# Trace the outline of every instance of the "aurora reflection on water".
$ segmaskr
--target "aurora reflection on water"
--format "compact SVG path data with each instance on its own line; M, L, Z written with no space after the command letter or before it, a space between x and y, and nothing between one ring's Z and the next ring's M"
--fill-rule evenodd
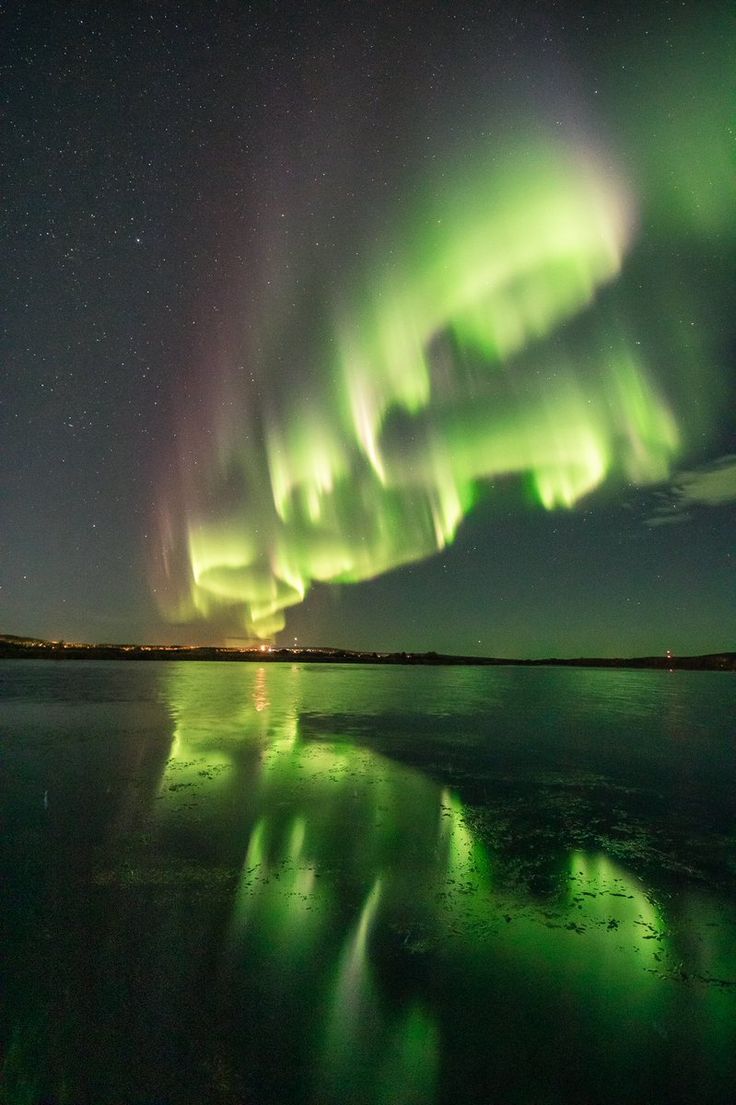
M408 669L179 663L54 665L7 662L2 673L7 753L17 783L2 809L10 829L3 857L12 945L2 1024L8 1046L2 1086L12 1102L159 1100L188 1105L216 1092L229 1105L254 1097L265 1103L440 1103L486 1097L500 1086L508 1102L648 1100L725 1102L734 1058L733 898L728 872L727 825L734 761L722 717L731 682L720 674L519 669Z

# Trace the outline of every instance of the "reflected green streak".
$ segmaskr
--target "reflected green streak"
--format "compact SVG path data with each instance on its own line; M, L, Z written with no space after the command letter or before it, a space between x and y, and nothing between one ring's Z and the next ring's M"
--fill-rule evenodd
M492 887L490 851L470 830L460 798L422 775L350 742L302 738L299 715L314 709L315 701L302 701L302 672L264 667L233 679L231 666L176 665L168 675L169 708L176 724L178 746L162 782L160 816L184 800L168 781L186 779L229 760L232 772L247 748L252 753L249 786L241 784L243 817L251 824L229 926L225 958L231 977L243 959L256 962L280 992L312 990L322 1017L313 1024L317 1082L327 1100L416 1103L433 1101L442 1045L441 1029L421 992L397 1011L371 948L398 926L402 949L429 951L454 974L493 973L499 961L521 975L550 974L605 1020L609 1002L626 1004L649 1024L661 1015L664 998L657 976L674 957L664 916L637 879L604 854L571 853L562 892L544 908L531 901L520 886ZM214 707L218 725L208 730L203 720ZM345 915L345 900L358 902Z
M426 669L406 670L383 668L182 663L40 673L41 701L7 702L11 775L22 781L8 836L18 858L5 915L11 918L0 1101L144 1101L162 1095L205 1101L218 1086L224 1100L411 1105L482 1098L527 1101L560 1100L617 1101L669 1098L686 1100L726 1100L733 1081L735 973L732 879L729 874L729 776L734 764L727 721L729 693L716 676L669 679L662 673ZM664 796L679 797L685 776L697 818L711 801L704 831L663 811ZM42 807L43 778L52 781L50 808ZM453 788L442 785L453 752ZM547 770L553 748L559 771Z

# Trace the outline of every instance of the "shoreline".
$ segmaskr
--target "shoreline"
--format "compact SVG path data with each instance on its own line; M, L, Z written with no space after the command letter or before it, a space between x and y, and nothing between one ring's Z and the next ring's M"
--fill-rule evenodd
M325 648L241 648L206 646L187 646L93 645L35 640L0 635L0 659L133 661L137 662L178 660L206 662L291 663L295 662L416 666L539 666L643 669L672 671L677 670L736 671L736 652L724 652L690 656L655 656L620 658L591 657L527 659L467 656L424 652L370 652Z

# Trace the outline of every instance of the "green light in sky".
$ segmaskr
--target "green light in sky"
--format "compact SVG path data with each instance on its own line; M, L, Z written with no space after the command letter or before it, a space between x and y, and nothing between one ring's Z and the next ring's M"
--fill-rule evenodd
M636 485L664 479L679 445L678 427L636 344L605 330L570 348L551 340L576 316L589 310L600 288L620 273L634 224L629 195L614 176L581 151L535 142L503 160L484 161L431 181L412 218L392 235L391 245L366 251L363 273L340 282L338 273L321 306L320 335L306 335L303 349L287 334L259 367L260 391L243 399L242 417L219 418L215 432L182 459L181 506L168 505L161 515L161 555L155 590L166 615L176 621L232 614L249 633L267 639L283 629L287 609L303 600L313 582L358 582L431 555L453 540L459 525L492 479L523 476L542 508L570 508L614 473ZM277 365L293 364L286 378Z

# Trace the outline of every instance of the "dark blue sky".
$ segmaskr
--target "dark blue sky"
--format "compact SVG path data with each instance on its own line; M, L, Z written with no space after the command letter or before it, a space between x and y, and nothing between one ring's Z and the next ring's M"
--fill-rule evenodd
M208 399L222 382L221 361L239 357L238 336L257 309L267 272L264 218L274 194L315 219L329 187L335 264L360 251L367 227L380 227L389 194L399 211L406 177L479 140L503 143L515 129L520 101L540 125L596 136L639 201L635 237L621 283L594 308L599 327L613 314L654 349L652 373L680 425L682 444L666 478L640 486L614 478L567 510L545 511L532 503L521 478L479 491L480 503L461 524L455 542L436 555L359 584L315 584L304 603L290 610L282 640L349 647L424 649L518 656L695 652L735 648L736 374L734 367L734 194L721 188L721 166L733 157L733 86L725 87L736 36L730 5L710 5L707 28L699 5L660 3L650 13L621 6L530 4L497 11L487 4L30 4L3 13L3 308L0 383L0 631L67 639L217 641L236 632L224 616L173 627L159 613L149 578L160 498L169 482L181 426L208 428ZM324 288L312 269L298 284L306 319ZM311 398L296 356L284 379ZM326 168L318 165L316 134L338 152Z

